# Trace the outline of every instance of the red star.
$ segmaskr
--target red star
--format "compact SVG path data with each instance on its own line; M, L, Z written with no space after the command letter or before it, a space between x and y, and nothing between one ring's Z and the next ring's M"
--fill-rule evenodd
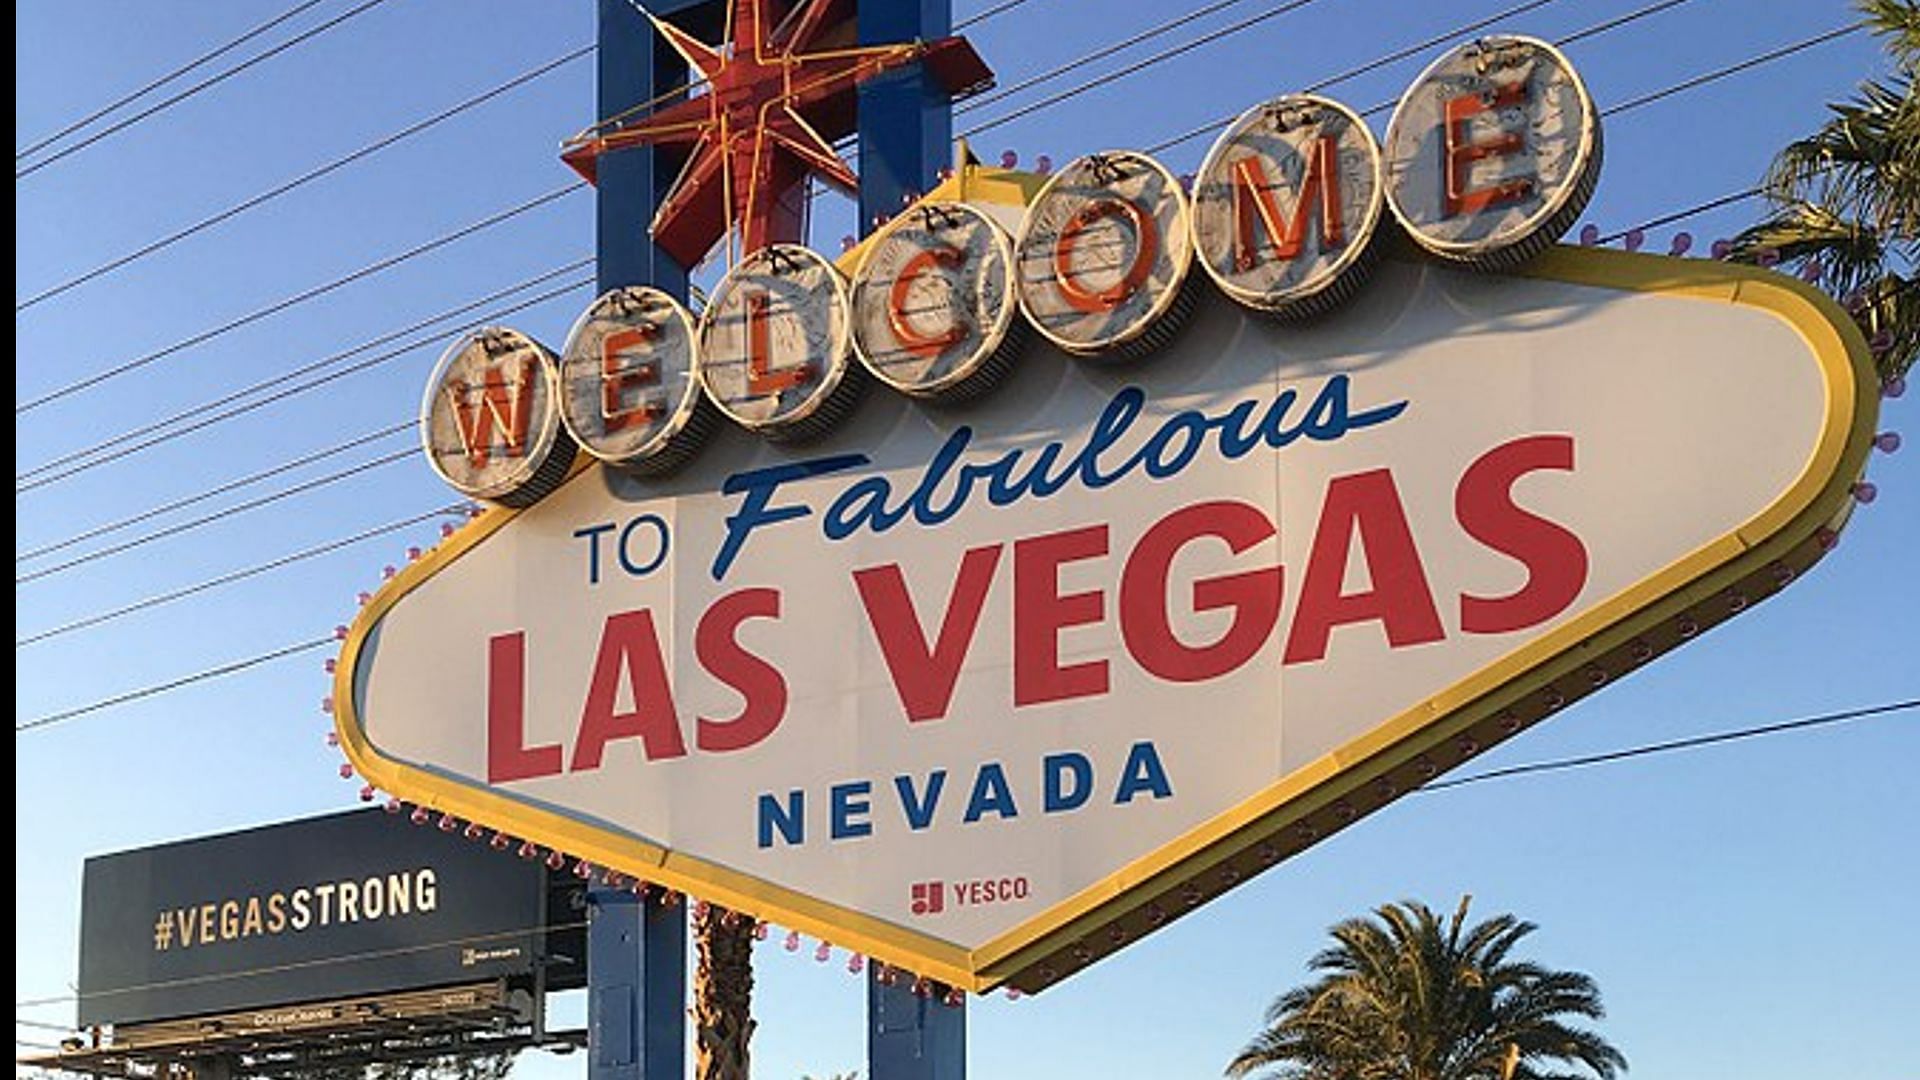
M664 20L648 14L656 29L706 82L706 93L665 107L640 120L580 140L563 153L563 159L590 182L595 182L597 157L606 152L641 145L686 149L690 156L650 226L655 243L686 267L695 265L738 224L745 253L772 243L802 241L803 211L797 194L808 175L818 175L843 191L854 192L858 179L833 150L831 143L855 130L856 87L869 78L920 61L942 89L955 96L987 86L992 75L964 38L868 47L834 45L852 38L853 0L729 0L727 46L711 47Z

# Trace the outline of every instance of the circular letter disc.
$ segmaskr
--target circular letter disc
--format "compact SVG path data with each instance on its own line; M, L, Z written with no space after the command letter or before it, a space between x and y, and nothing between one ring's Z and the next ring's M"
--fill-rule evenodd
M1166 342L1192 308L1192 292L1185 288L1192 252L1187 200L1177 179L1155 160L1137 152L1119 151L1080 157L1052 177L1029 206L1018 241L1016 285L1021 308L1037 330L1065 351L1086 356L1109 353L1121 358L1142 354Z
M853 342L857 355L869 372L886 384L909 395L926 398L968 399L986 391L1009 369L1024 334L1013 286L1013 245L1006 232L982 211L963 203L929 203L897 216L875 241L851 288Z
M1247 110L1216 141L1196 176L1193 213L1196 253L1203 267L1224 293L1242 305L1283 317L1303 317L1331 308L1356 289L1371 266L1375 239L1385 207L1378 146L1363 120L1339 102L1312 95L1286 95Z
M530 338L510 328L486 327L463 336L441 357L429 382L420 418L423 445L432 468L452 486L465 495L516 507L530 506L559 484L573 461L576 445L563 427L557 397L558 377L554 355Z
M1394 213L1417 244L1444 258L1491 268L1513 266L1549 246L1573 224L1591 196L1599 174L1601 135L1599 117L1588 91L1564 55L1546 42L1526 37L1500 36L1465 45L1443 56L1414 81L1398 103L1385 140L1388 197Z
M798 245L772 245L748 256L719 282L700 321L701 377L710 398L728 418L775 441L802 441L823 434L851 410L866 379L851 357L848 296L845 281L828 260Z
M605 293L576 321L559 360L562 416L571 435L593 456L638 473L667 472L691 458L712 427L711 406L705 403L699 377L699 357L694 319L674 297L654 287L625 287Z

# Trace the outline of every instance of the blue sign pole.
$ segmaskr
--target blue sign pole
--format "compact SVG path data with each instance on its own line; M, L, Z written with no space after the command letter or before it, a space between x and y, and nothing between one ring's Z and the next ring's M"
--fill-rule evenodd
M588 962L589 1080L682 1080L685 1074L687 921L684 904L642 900L622 889L596 888L589 893ZM648 146L603 156L597 164L596 250L598 292L629 285L651 285L686 300L687 270L652 243L649 228L657 205L673 181L672 164ZM604 120L632 111L643 116L661 96L688 82L685 62L656 34L644 14L628 0L598 0L597 117ZM694 5L691 0L651 0L655 14L665 15Z
M914 993L912 976L901 977L889 984L880 980L877 963L869 967L868 982L868 1080L964 1080L966 1072L966 1005L949 1005L933 994L922 996Z

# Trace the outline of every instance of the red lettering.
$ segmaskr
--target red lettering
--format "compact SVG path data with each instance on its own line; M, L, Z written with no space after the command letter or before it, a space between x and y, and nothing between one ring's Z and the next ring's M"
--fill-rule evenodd
M1059 653L1059 632L1065 628L1099 622L1104 616L1104 595L1098 591L1065 594L1059 593L1058 568L1065 563L1106 555L1108 548L1108 527L1101 524L1015 541L1013 561L1014 591L1013 643L1014 701L1016 706L1104 694L1108 689L1108 665L1104 659L1061 665Z
M772 370L769 321L771 316L769 295L763 291L748 293L745 298L749 343L748 372L748 392L754 396L767 396L802 385L812 377L812 365L805 362Z
M1344 238L1343 218L1337 169L1338 147L1336 139L1323 136L1313 141L1292 216L1284 225L1271 186L1258 158L1248 157L1236 163L1232 171L1235 195L1236 244L1235 261L1240 270L1250 269L1258 263L1259 240L1255 226L1263 226L1280 260L1292 260L1298 256L1305 240L1308 219L1317 199L1320 209L1322 251L1342 245Z
M597 653L572 759L572 772L599 768L605 747L614 740L636 737L641 739L647 761L684 756L686 752L650 609L616 614L607 618ZM625 672L635 707L628 713L615 713L621 677Z
M498 783L558 774L563 768L561 747L557 744L534 747L525 746L525 634L523 630L490 638L488 655L487 754L489 783Z
M1301 586L1301 593L1284 653L1286 664L1324 659L1333 627L1376 619L1382 623L1391 646L1398 648L1440 640L1444 634L1398 492L1388 469L1382 469L1335 478L1329 485ZM1371 582L1365 592L1342 594L1350 548L1357 533Z
M1102 313L1119 306L1146 282L1156 261L1159 237L1156 221L1132 201L1107 198L1085 206L1070 219L1057 238L1053 254L1053 261L1056 284L1068 305L1081 312ZM1134 233L1135 258L1119 281L1105 289L1094 291L1081 284L1073 263L1074 248L1085 231L1101 219L1109 217L1126 218Z
M1576 598L1587 580L1589 556L1579 537L1564 527L1520 508L1512 499L1513 484L1523 475L1540 469L1573 470L1573 440L1567 435L1544 435L1518 439L1488 451L1467 468L1456 490L1455 509L1457 521L1477 541L1524 564L1529 576L1522 588L1502 597L1481 597L1463 593L1460 598L1460 626L1464 632L1487 634L1509 632L1539 624L1563 612Z
M622 352L652 341L659 329L653 325L616 330L602 338L601 413L605 431L610 434L651 418L659 411L654 405L645 403L630 407L622 406L623 395L633 388L657 385L660 380L658 366L650 361L628 367L623 362Z
M749 748L769 736L783 719L788 701L788 689L782 674L765 659L742 648L735 635L741 623L750 618L777 618L780 613L780 593L770 587L739 590L716 601L702 616L696 628L695 643L698 660L710 674L740 694L744 702L740 713L728 721L700 716L696 723L696 745L703 750L723 752Z
M1262 649L1277 620L1282 594L1282 567L1276 566L1197 581L1193 585L1193 607L1198 612L1230 607L1234 614L1227 632L1211 646L1191 647L1178 639L1170 622L1168 579L1173 558L1186 544L1206 536L1223 540L1235 555L1275 535L1276 527L1262 510L1243 502L1217 501L1192 505L1170 514L1151 527L1135 546L1124 567L1119 596L1120 623L1126 645L1136 662L1149 673L1171 682L1195 682L1217 677L1239 668Z
M887 315L890 328L900 344L911 353L924 359L932 359L967 337L969 331L964 323L954 319L944 332L930 335L922 333L913 326L906 306L913 279L937 267L957 268L965 262L965 252L949 245L921 250L911 258L896 278L890 290Z
M1467 122L1479 113L1526 102L1528 85L1523 80L1500 86L1490 98L1474 93L1451 98L1444 104L1444 141L1443 194L1444 216L1451 217L1463 213L1479 213L1489 208L1523 199L1533 188L1533 178L1529 176L1506 180L1490 186L1473 189L1467 187L1472 164L1484 158L1516 154L1524 147L1524 137L1516 132L1504 132L1490 139L1474 141L1467 136Z
M456 428L471 466L476 469L487 467L492 452L495 428L501 431L506 456L515 457L525 454L531 407L534 356L522 352L519 369L510 386L502 371L497 368L488 372L479 390L478 400L473 400L474 388L463 382L450 382L446 388L452 403Z
M930 647L897 563L854 571L855 582L899 698L909 722L944 718L955 690L959 670L976 630L1002 549L997 545L972 549L965 553L935 641Z

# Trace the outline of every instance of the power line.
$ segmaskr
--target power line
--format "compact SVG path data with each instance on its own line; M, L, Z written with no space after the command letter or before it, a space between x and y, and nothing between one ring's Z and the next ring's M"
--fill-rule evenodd
M461 114L594 52L594 46L589 45L572 51L540 65L442 111L389 134L242 201L27 298L16 305L17 313L157 252L343 168Z
M277 465L109 523L91 528L58 541L45 544L16 555L16 563L29 561L187 507L210 498L246 487L258 482L316 462L370 442L375 442L412 428L412 422L401 422L298 457Z
M69 622L17 639L16 649L84 629L295 564L441 517L465 512L463 505L455 504L379 526L161 594L154 595L124 606Z
M560 276L594 264L595 259L588 257L554 268L464 304L423 319L360 344L259 381L242 388L40 464L16 476L16 495L61 480L102 463L169 440L181 433L166 435L132 447L125 444L252 396L283 386L286 380L321 371L403 337L469 313L481 307ZM487 321L518 310L518 305L489 313L479 321ZM407 348L419 347L433 339L423 339ZM105 454L102 460L87 461Z
M16 180L21 179L174 105L241 73L257 64L309 40L386 1L382 0L365 0L357 6L249 59L142 110L17 171Z
M1762 194L1764 189L1753 187L1729 194L1674 212L1655 218L1636 226L1599 238L1595 244L1608 244L1622 239L1633 232L1646 230L1677 222L1700 214L1745 200Z
M1316 92L1390 65L1457 38L1543 6L1554 0L1530 0L1484 18L1461 25L1339 73L1311 85L1304 92ZM1152 155L1225 127L1238 116L1236 112L1147 147L1145 152Z
M324 637L296 643L281 648L175 679L95 701L85 705L46 715L16 725L16 734L45 727L99 711L254 667L332 644L336 639L330 634Z
M1800 52L1858 31L1864 24L1855 22L1713 71L1609 107L1601 112L1603 116L1629 111L1673 95Z
M953 29L956 32L965 28L991 19L1005 12L1016 8L1027 2L1027 0L1001 0L1003 1L971 16L965 18L954 24Z
M1210 32L1094 79L1089 80L961 132L961 137L969 137L1005 124L1023 116L1052 106L1088 91L1136 73L1149 67L1226 37L1316 1L1312 0L1292 0L1273 9ZM1530 6L1539 6L1554 0L1531 0Z
M17 162L125 106L166 84L213 60L278 25L320 4L325 0L305 0L300 4L181 66L157 78L16 152Z
M968 101L954 111L958 114L968 112L1016 94L1067 73L1220 11L1244 2L1246 0L1215 0L1215 2L1159 24L1123 40L1109 45L1014 84Z
M407 448L250 500L45 567L17 576L16 587L59 574L83 565L139 548L147 544L251 511L302 493L310 491L408 459L418 452L415 448Z
M393 255L385 257L342 276L271 303L221 325L65 385L16 406L17 416L136 370L161 359L386 270L548 204L586 187L585 181L575 181Z
M1429 782L1414 791L1431 792L1483 781L1575 768L1667 752L1721 744L1760 736L1820 727L1895 712L1920 708L1920 698L1916 698L1741 729L1639 746L1616 751L1513 766L1453 779Z

